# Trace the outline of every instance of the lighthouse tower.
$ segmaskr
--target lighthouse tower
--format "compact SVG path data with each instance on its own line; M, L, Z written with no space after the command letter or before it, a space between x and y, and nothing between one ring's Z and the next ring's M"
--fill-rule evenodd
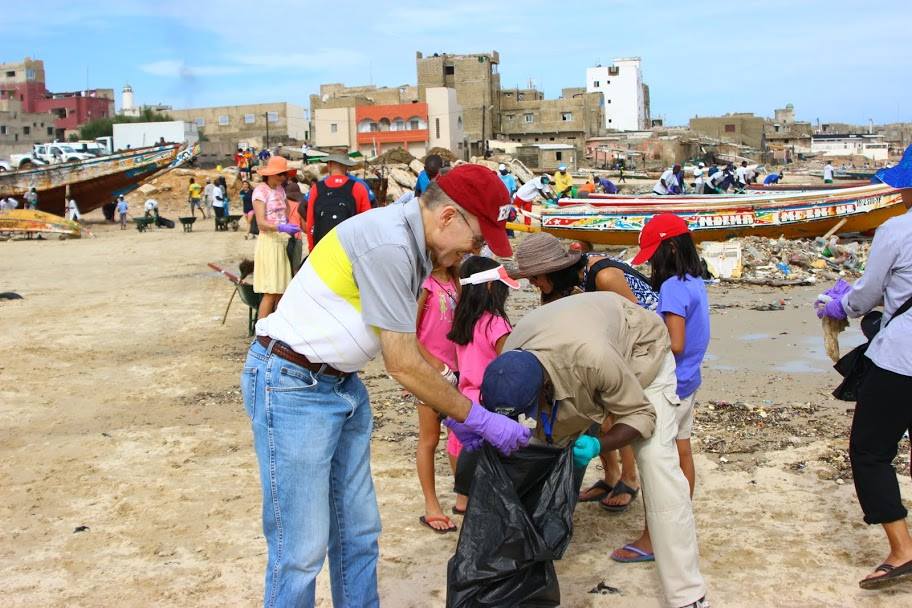
M139 108L136 107L134 101L134 93L132 88L128 83L123 87L122 96L121 113L126 116L139 116Z

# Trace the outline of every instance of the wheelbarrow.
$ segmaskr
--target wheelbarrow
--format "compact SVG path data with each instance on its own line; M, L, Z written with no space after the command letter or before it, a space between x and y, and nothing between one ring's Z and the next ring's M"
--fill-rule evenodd
M155 223L155 218L153 217L143 216L145 217L137 217L132 219L135 224L138 232L145 232L149 227Z
M180 221L183 227L183 232L192 232L192 228L197 218L194 216L189 217L179 217L179 221Z

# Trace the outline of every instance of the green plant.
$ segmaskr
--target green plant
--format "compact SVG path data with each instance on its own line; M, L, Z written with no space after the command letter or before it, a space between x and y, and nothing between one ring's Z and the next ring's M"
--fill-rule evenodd
M102 118L90 121L80 127L78 139L93 140L99 137L109 136L113 136L113 124L120 123L157 122L169 121L173 119L168 114L156 112L149 108L143 108L139 116L135 117L123 116L120 115L113 117Z

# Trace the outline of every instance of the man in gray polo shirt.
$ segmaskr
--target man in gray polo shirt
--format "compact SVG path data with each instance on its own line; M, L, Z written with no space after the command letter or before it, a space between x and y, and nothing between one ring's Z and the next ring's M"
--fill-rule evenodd
M335 606L375 606L379 603L376 577L380 520L370 472L370 436L373 422L367 392L356 372L381 351L388 372L418 399L451 418L446 422L464 442L476 443L483 439L507 454L528 443L529 430L502 415L491 413L461 395L420 355L415 333L416 303L421 284L435 262L450 266L487 243L497 255L511 255L504 222L510 210L509 197L497 175L478 165L462 165L432 184L420 199L360 214L340 224L321 239L288 287L275 312L259 321L241 378L245 408L251 419L263 493L263 525L268 547L264 602L267 607L315 605L315 580L328 549L333 600Z

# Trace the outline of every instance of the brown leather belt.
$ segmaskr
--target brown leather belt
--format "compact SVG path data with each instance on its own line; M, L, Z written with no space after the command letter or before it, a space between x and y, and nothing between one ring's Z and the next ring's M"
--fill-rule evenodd
M257 336L257 342L268 349L272 343L272 348L271 352L290 362L305 368L316 374L321 374L339 377L344 377L350 374L343 372L325 364L311 362L307 357L295 351L283 342L273 339L267 336Z

